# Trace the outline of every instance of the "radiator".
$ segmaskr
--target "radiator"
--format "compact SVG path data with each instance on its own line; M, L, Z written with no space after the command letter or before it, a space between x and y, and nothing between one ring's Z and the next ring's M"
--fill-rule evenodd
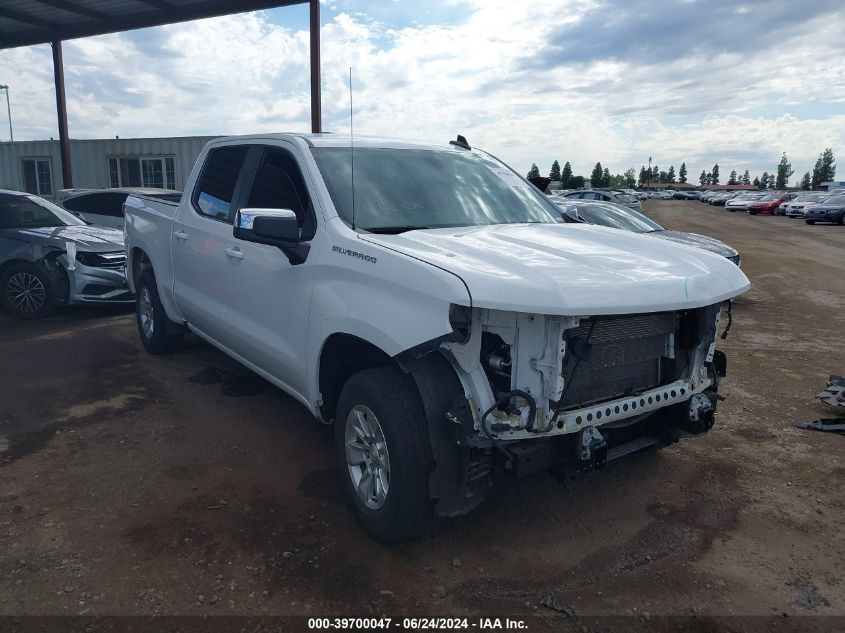
M675 312L613 317L595 317L582 321L578 327L567 331L567 350L564 357L563 370L564 384L568 385L564 398L564 408L578 407L626 395L659 386L661 382L661 360L666 352L667 336L676 330ZM573 340L586 341L589 335L589 359L579 361L573 378L576 360L573 350Z

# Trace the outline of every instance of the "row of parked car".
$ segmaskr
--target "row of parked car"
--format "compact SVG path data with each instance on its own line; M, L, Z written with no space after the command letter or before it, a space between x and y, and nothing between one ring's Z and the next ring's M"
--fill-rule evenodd
M762 192L706 192L700 196L699 201L715 206L723 206L730 212L744 211L752 215L779 215L794 218L803 218L808 225L822 222L845 225L845 191L821 192L823 191L807 192L764 191Z

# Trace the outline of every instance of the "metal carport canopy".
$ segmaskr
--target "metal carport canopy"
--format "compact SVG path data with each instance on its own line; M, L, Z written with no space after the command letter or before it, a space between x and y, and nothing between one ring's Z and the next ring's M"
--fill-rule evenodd
M64 187L72 187L61 44L62 40L99 35L237 13L309 3L310 7L310 42L312 131L321 132L320 63L320 31L319 0L1 0L0 5L0 49L48 43L52 44Z

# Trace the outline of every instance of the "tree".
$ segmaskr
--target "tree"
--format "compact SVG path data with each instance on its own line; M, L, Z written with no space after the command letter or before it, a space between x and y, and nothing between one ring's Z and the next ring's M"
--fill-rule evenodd
M664 171L661 170L658 175L658 182L666 184L667 183L669 183L668 174L668 172Z
M760 188L760 183L761 185L760 179L759 177L755 177L755 178L752 184L753 184L754 187Z
M568 160L564 165L563 169L560 175L561 184L562 188L570 188L570 184L572 177L572 170L571 165Z
M624 174L626 181L627 188L634 188L636 185L636 174L635 169L632 167L626 170Z
M680 183L687 183L687 168L685 162L682 162L681 166L678 173L679 178L678 179Z
M638 186L642 187L643 185L647 184L648 180L648 175L646 167L643 164L639 172L638 182Z
M742 184L745 185L749 185L751 184L750 175L748 170L745 170L745 171L742 177Z
M811 181L813 191L818 189L821 183L833 180L836 172L835 160L831 148L826 148L822 154L820 154L813 169Z
M711 179L711 183L715 185L719 184L719 165L715 164L713 167L711 174L712 175Z
M603 179L604 171L600 162L597 162L591 174L590 179L592 187L600 187L603 185L601 183Z
M709 184L714 184L713 181L713 176L712 172L707 172L706 177L706 184L711 185Z
M792 166L789 162L784 151L777 167L776 189L785 189L789 179L794 173Z
M734 170L732 170L729 177L728 185L734 185L738 184L737 179L737 172Z
M707 182L707 175L706 171L702 170L699 179L701 186L703 186L708 183Z
M658 165L654 165L653 169L652 167L652 171L651 178L652 182L661 182L660 179L660 173Z
M670 165L669 171L667 173L667 179L666 183L673 184L677 181L676 180L675 170L673 165Z
M561 170L559 162L556 160L553 161L549 175L550 180L555 181L561 181Z
M529 171L527 175L527 179L528 178L540 177L540 173L539 169L536 164L537 163L532 163L531 169Z
M586 184L584 176L572 176L569 182L569 188L576 189L584 188L585 184Z
M602 178L602 182L601 186L605 187L609 187L610 186L611 176L607 167L603 171Z
M828 147L822 153L821 158L822 162L821 169L819 176L821 178L821 182L828 182L834 179L836 175L836 160L833 156L833 150Z
M769 176L768 172L763 171L765 172L760 176L759 181L759 187L762 189L766 189L768 188Z
M811 190L812 185L810 172L806 172L803 177L801 183L801 189L807 191Z
M813 190L817 190L821 182L821 164L822 158L820 154L817 160L812 171L811 184Z
M770 189L774 190L775 189L776 177L774 173L772 173L768 175L767 184L767 188Z

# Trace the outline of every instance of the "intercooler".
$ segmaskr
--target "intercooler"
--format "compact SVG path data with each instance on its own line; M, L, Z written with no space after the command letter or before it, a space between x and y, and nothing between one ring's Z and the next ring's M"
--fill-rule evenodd
M661 313L614 317L595 317L582 321L579 326L566 331L567 346L563 366L563 375L565 382L564 409L572 408L627 395L662 385L662 359L666 355L668 335L676 331L675 312ZM576 350L580 350L581 361L576 360Z

